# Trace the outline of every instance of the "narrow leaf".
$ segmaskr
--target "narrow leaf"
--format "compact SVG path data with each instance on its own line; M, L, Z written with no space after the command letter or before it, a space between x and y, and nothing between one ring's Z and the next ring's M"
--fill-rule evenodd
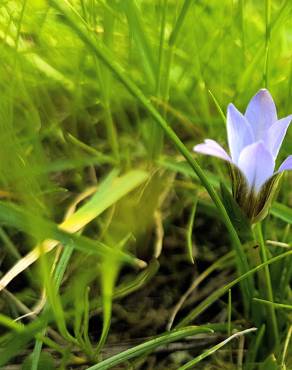
M257 330L257 328L250 328L234 334L228 338L216 345L207 350L203 353L187 363L178 369L179 370L185 370L193 368L193 366L200 362L207 357L211 355L218 350L224 346L229 342L235 338L239 336L244 335L253 331Z
M198 200L198 196L196 194L194 201L194 202L191 213L187 230L187 247L188 257L191 263L194 264L194 260L192 251L193 247L192 235L193 229L194 221L197 205Z
M117 365L138 356L140 356L147 352L148 353L160 346L179 340L188 336L195 335L203 333L213 333L213 330L205 327L195 326L191 326L185 328L165 333L150 340L127 350L111 357L87 369L88 370L104 370L112 368Z

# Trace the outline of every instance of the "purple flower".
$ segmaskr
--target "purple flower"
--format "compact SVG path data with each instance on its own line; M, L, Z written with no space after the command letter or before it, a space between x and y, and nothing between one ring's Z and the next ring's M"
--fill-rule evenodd
M207 138L204 143L195 146L194 151L201 153L218 157L230 163L239 176L242 177L245 184L245 190L244 203L248 202L250 197L258 198L264 189L271 188L267 185L272 184L272 180L285 170L292 170L292 155L288 156L275 173L275 162L288 127L292 119L292 115L278 120L275 105L271 95L266 89L261 89L251 100L248 105L244 115L232 104L228 104L227 115L227 132L230 155L215 141ZM268 198L261 196L261 201L263 204L263 198ZM241 196L237 191L237 198ZM238 203L244 202L237 199Z

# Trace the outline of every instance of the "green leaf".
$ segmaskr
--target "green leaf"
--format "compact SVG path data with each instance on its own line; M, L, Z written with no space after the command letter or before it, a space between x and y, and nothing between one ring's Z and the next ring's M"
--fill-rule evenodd
M193 251L193 247L192 236L194 220L197 206L198 198L198 197L196 194L194 201L188 225L187 232L187 247L188 257L191 263L194 264Z
M43 314L40 318L25 326L14 322L17 327L11 333L7 334L4 338L5 338L4 343L1 337L0 356L0 366L4 365L12 358L23 348L30 342L33 337L37 335L43 328L47 326L47 320ZM3 322L0 323L4 324Z
M219 113L224 123L226 124L226 118L225 114L224 114L222 109L221 109L220 105L215 97L211 91L212 90L208 90L208 91L212 98Z
M290 224L292 224L292 209L283 204L276 202L275 202L272 207L271 210L271 214L276 217Z
M234 334L229 337L223 341L212 347L207 350L200 355L196 357L195 358L179 368L178 370L183 370L192 369L194 365L195 365L200 362L207 357L211 355L218 350L224 346L229 342L235 338L253 331L258 330L255 328L250 328Z
M100 269L101 275L101 285L102 299L103 321L102 331L96 350L97 355L102 348L106 341L110 327L111 322L113 293L114 288L119 269L119 265L109 257L102 262Z
M142 65L144 66L145 74L151 86L154 86L154 79L156 67L157 63L153 56L154 55L150 47L150 41L149 43L147 32L145 32L145 27L143 23L144 21L143 14L138 7L135 1L131 0L123 0L120 4L124 10L129 24L129 28L132 32L136 44L136 48L140 51L141 56L140 60Z
M120 264L109 256L102 261L100 269L101 275L101 288L102 298L103 320L103 324L102 331L99 342L96 349L96 353L98 354L104 345L107 338L110 327L111 322L113 293L116 281L120 267ZM118 245L112 246L115 248L122 249L127 243L132 235L127 235Z
M192 2L188 0L185 0L182 7L178 17L176 21L175 25L169 37L169 44L170 46L174 46L176 43L179 33L182 28L183 23L189 10L191 5L192 5Z
M247 352L245 360L246 366L246 370L250 370L254 369L254 363L256 360L258 352L262 345L263 338L266 331L266 325L264 324L263 323L257 332L255 337L251 340L248 352Z
M61 224L61 227L66 230L70 230L71 232L79 230L99 215L105 210L115 203L121 198L140 185L148 179L148 173L141 170L133 170L120 177L116 177L117 173L116 171L112 171L110 175L105 179L96 193L90 200L70 217Z
M123 298L129 294L134 292L138 290L148 283L155 275L157 272L159 268L159 263L157 259L152 259L148 265L137 277L126 283L123 283L116 288L112 298L116 299Z
M190 326L178 330L174 330L155 337L152 339L139 345L122 352L107 359L87 369L88 370L106 370L112 368L117 365L133 358L144 354L152 351L158 347L192 335L195 335L203 333L214 333L210 328L197 326Z
M105 258L107 255L111 255L121 261L134 265L140 264L135 257L121 251L111 248L100 242L92 240L86 237L69 233L64 231L57 225L52 222L42 219L30 213L25 212L20 208L10 203L0 202L0 222L26 232L34 237L34 229L31 228L31 225L37 226L42 232L43 239L50 239L57 240L64 245L74 245L74 248L81 251L89 254L92 253Z
M220 184L220 186L222 198L223 203L235 228L240 236L242 236L244 240L251 234L251 229L249 221L235 200L233 199L232 195L226 186L222 181Z
M25 213L20 208L8 203L3 202L0 208L5 209L4 213L0 214L0 221L14 227L19 228L40 240L44 240L48 238L50 227L53 227L61 239L50 237L53 241L48 241L48 245L47 252L55 247L62 238L60 234L62 229L67 234L67 238L63 232L64 241L71 242L74 238L75 242L74 248L85 251L84 246L76 240L84 237L73 236L69 239L69 233L73 233L81 229L120 199L142 183L148 178L148 174L144 171L138 170L129 172L123 176L117 177L119 171L113 170L101 183L94 196L71 216L67 218L64 222L59 225L46 223L48 230L45 229L44 220L37 219L36 215ZM5 287L10 281L28 266L23 267L21 259L8 273L1 278L0 283L0 291L1 285ZM88 238L87 243L88 252L99 253L105 248L97 248L96 245L105 245L99 242L91 243ZM40 254L39 245L34 250L35 254ZM34 262L39 257L36 257L30 264ZM95 247L92 245L96 243ZM113 253L109 250L110 254Z
M266 305L271 306L275 308L283 309L292 310L292 305L282 303L278 303L270 301L257 298L253 298L253 300Z
M55 365L54 360L51 354L47 352L42 352L40 355L39 361L38 365L37 370L53 370L56 368ZM25 360L23 364L21 369L24 370L31 370L32 364L32 358L30 354Z
M259 370L279 370L279 365L278 367L276 359L273 353L259 366Z

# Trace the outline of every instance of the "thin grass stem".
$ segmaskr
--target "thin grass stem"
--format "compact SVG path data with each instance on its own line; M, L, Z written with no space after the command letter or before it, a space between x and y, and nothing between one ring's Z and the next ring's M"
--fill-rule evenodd
M267 310L269 318L269 322L267 323L267 327L271 327L271 332L273 333L273 337L269 335L270 341L272 346L277 346L279 342L279 331L276 313L275 310L275 306L269 305ZM260 221L254 225L254 232L255 242L259 244L261 257L263 263L267 263L268 259L267 251L262 231L262 227ZM274 302L272 285L269 267L267 264L264 268L264 277L263 281L265 285L265 289L266 297L270 302Z

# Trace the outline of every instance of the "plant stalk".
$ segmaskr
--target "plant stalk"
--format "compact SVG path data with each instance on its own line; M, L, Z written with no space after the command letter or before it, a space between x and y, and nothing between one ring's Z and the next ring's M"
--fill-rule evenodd
M276 346L279 342L279 332L277 319L274 305L269 305L267 308L268 319L267 328L269 331L269 327L273 335L274 336L268 336L270 343L272 347ZM260 222L255 224L253 229L255 241L260 247L260 252L261 262L264 263L268 261L267 251L264 239L262 230L262 226ZM269 300L270 302L274 302L273 292L270 273L269 267L270 266L266 265L263 270L264 278L263 280L265 296L262 298Z

